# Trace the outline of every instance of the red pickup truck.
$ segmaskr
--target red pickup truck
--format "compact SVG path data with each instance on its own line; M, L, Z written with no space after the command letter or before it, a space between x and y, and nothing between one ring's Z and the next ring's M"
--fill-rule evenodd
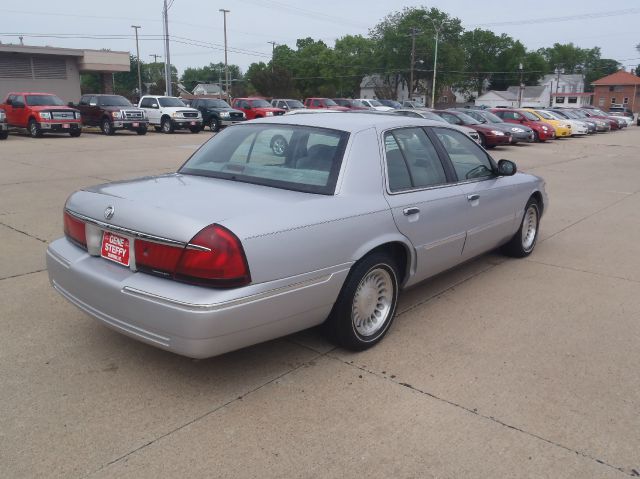
M244 112L247 120L258 118L283 115L286 111L280 108L275 108L267 101L261 98L251 98L235 98L232 103L232 107L236 109Z
M30 92L11 92L0 106L5 111L8 125L10 127L27 129L30 135L35 138L40 137L45 133L68 133L73 137L81 136L81 115L78 110L66 106L62 100L53 94Z

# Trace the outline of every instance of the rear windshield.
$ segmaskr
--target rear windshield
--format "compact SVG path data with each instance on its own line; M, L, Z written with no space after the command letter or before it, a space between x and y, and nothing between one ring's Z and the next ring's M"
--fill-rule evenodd
M34 106L64 106L64 103L61 99L54 95L26 95L26 101L27 105Z
M271 124L255 124L228 128L215 136L194 154L182 167L178 172L185 174L213 177L305 192L331 195L335 192L335 188L346 144L349 136L347 132L329 129L302 126Z

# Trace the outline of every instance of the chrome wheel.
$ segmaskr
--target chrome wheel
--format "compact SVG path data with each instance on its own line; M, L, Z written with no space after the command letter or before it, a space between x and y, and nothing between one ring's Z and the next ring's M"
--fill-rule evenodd
M522 248L527 252L531 251L535 243L538 227L538 211L535 205L530 205L525 212L521 230L521 234Z
M393 309L394 293L394 282L389 272L385 269L379 267L375 267L368 272L360 282L353 297L352 310L352 323L355 330L360 336L366 337L370 337L376 334L386 323Z

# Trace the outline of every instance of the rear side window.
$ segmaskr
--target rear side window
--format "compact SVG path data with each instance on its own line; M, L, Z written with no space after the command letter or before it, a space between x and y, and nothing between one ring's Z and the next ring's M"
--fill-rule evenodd
M268 125L250 125L227 129L215 136L193 155L181 169L179 173L214 177L312 193L329 194L334 193L345 147L350 135L346 132L322 128L290 125Z
M399 192L405 190L416 189L440 185L446 183L446 176L443 166L431 141L422 128L405 128L392 131L385 134L385 153L387 168L389 188L391 192Z
M433 130L444 147L452 163L459 181L464 181L494 176L493 165L488 156L476 142L472 140L466 135L456 130L445 128L434 128Z

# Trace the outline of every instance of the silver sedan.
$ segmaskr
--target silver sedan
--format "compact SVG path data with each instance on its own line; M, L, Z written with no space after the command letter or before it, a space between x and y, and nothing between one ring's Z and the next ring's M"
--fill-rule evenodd
M208 141L175 173L95 186L71 194L64 208L65 236L48 245L47 262L51 284L64 298L109 327L144 342L191 358L209 357L322 324L339 345L354 350L367 349L381 340L392 324L400 291L480 254L501 247L505 253L518 257L528 256L536 245L540 219L548 203L542 178L517 172L515 164L505 159L497 162L456 126L417 118L353 113L332 115L297 115L263 119L229 127ZM272 148L274 137L285 138L284 148Z

